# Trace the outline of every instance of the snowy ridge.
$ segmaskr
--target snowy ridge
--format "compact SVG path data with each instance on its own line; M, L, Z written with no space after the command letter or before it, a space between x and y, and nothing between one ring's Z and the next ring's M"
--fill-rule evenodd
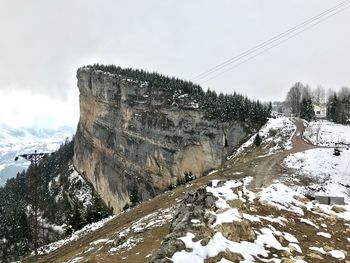
M261 145L262 145L263 155L259 156L261 157L273 154L285 149L291 149L293 145L292 144L292 139L296 130L294 123L287 117L278 117L276 118L269 118L267 122L258 132L262 140ZM239 147L235 153L235 154L226 158L229 160L237 156L254 147L254 141L257 134L255 134Z
M87 183L83 177L77 172L72 164L70 164L69 169L71 172L67 175L68 177L69 185L67 190L73 198L81 203L85 209L92 204L93 195L91 187ZM63 199L63 186L61 183L61 174L59 174L49 181L48 188L50 195L55 196L55 201L58 202Z
M70 182L70 187L69 189L73 196L82 203L85 209L90 205L92 204L92 197L93 195L91 187L89 186L83 178L75 169L72 164L71 168L73 171L69 176L68 178ZM81 187L77 188L74 188L71 186L81 184Z

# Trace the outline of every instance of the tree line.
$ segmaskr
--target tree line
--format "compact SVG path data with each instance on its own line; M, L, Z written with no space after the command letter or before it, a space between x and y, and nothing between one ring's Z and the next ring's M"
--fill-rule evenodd
M287 94L286 100L286 104L288 107L292 115L300 117L309 121L314 119L315 118L315 114L314 109L311 90L309 86L304 86L301 82L297 82L296 84L291 87Z
M271 103L263 103L258 100L252 100L247 97L237 93L229 94L217 93L209 89L205 91L198 85L192 82L173 77L168 77L155 72L151 73L143 70L127 68L123 68L113 65L107 65L95 64L91 66L94 69L112 73L141 83L146 82L151 89L162 91L162 97L167 104L179 106L185 99L188 104L196 105L196 108L203 110L207 119L220 121L224 122L233 121L247 122L253 125L262 126L270 115L272 106Z
M83 200L79 200L73 195L74 191L82 191L82 182L80 181L73 183L69 178L72 171L71 162L73 157L74 141L63 143L59 150L53 155L45 157L40 163L38 167L40 171L40 179L38 183L39 200L38 204L40 217L39 224L39 247L62 238L73 231L81 228L87 224L98 221L112 213L109 210L98 195L93 190L91 204L84 205ZM34 168L30 166L27 170L17 174L17 176L8 180L4 186L0 188L0 262L8 262L17 261L23 256L31 252L33 241L33 216L30 211L32 195L30 179ZM66 226L63 233L59 233L42 223L44 221L50 224L61 226ZM59 178L57 185L53 185L54 178Z
M349 88L344 87L338 92L331 92L334 93L330 95L327 102L327 119L337 123L346 124L350 124L350 92Z
M288 108L291 114L305 119L309 121L315 119L315 113L314 106L317 106L326 108L326 119L338 123L346 124L350 124L350 90L346 87L342 87L340 91L336 92L331 89L328 90L327 95L325 89L319 85L316 89L309 88L311 87L298 82L292 86L288 92L286 97L285 104Z

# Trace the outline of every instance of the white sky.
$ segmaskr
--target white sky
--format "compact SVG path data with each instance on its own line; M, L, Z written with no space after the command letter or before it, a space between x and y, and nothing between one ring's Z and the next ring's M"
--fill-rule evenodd
M204 71L288 29L337 4L335 0L291 0L287 1L273 0L192 0L153 0L143 1L51 0L0 0L0 122L15 125L52 123L49 125L75 124L78 117L78 97L75 74L79 66L96 62L145 69L190 80ZM327 88L337 89L342 86L350 86L349 74L350 62L350 8L264 54L217 78L205 83L204 88L210 87L220 92L230 93L236 91L256 99L267 100L283 100L287 91L297 80L314 87L319 84Z

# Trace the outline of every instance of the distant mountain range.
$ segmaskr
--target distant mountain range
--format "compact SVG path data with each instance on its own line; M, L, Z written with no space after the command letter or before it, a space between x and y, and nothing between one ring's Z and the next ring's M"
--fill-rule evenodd
M36 150L43 152L51 152L57 150L62 143L68 138L71 139L76 129L75 127L64 126L53 129L54 128L32 127L23 127L17 128L11 127L5 124L0 124L0 186L5 184L7 179L14 177L17 173L28 167L30 163L20 158L16 163L14 159L18 154L30 153Z

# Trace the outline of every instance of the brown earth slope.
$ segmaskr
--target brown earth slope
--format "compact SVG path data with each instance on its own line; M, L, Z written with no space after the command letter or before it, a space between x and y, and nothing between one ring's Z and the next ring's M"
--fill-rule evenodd
M129 231L126 237L141 241L130 247L121 247L116 252L110 249L119 245L121 237L120 233L133 226L140 220L155 212L162 213L166 209L170 209L163 213L170 216L178 202L183 199L184 195L191 190L197 189L206 184L210 180L216 179L237 178L248 176L253 176L254 180L249 187L253 189L270 183L275 179L287 172L281 165L282 161L288 154L308 150L316 147L309 144L302 139L304 129L303 122L299 119L292 119L297 128L293 138L293 148L290 150L285 150L278 153L264 157L257 158L259 155L259 150L250 153L238 161L234 158L224 163L218 171L209 175L195 180L185 186L180 186L173 190L160 195L151 200L141 204L134 208L122 213L98 230L85 236L78 240L69 243L54 251L47 255L40 256L36 258L27 258L24 262L128 262L146 262L151 258L151 254L158 250L161 242L165 236L169 233L170 217L168 217L154 227L150 227L148 230L134 231ZM104 244L95 241L101 240L104 239ZM110 243L105 241L110 239Z

